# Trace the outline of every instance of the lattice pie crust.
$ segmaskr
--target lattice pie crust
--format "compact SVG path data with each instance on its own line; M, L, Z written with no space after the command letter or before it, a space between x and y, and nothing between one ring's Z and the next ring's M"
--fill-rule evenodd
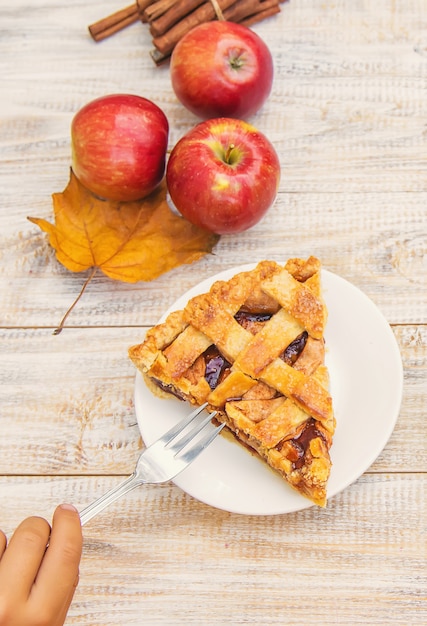
M327 481L332 467L329 453L335 428L332 400L328 391L328 372L324 362L325 352L324 331L327 313L321 293L321 265L318 259L311 257L306 260L292 258L283 266L271 261L261 261L254 270L236 274L231 280L215 282L209 292L192 298L183 310L172 312L164 322L149 330L143 343L130 348L129 355L152 391L158 395L174 395L197 406L207 401L211 409L219 410L215 419L225 423L239 441L256 452L295 489L319 506L325 506Z

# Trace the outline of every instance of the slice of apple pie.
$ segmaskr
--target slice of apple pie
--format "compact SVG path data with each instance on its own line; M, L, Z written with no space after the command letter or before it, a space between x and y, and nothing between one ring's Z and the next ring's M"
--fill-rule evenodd
M192 298L182 310L171 313L164 322L149 330L143 343L130 348L129 355L153 392L159 395L172 395L196 405L208 402L209 407L218 411L216 419L225 423L239 441L256 452L295 489L318 505L325 506L327 483L331 466L329 453L335 428L332 401L328 391L328 372L324 362L325 350L324 334L327 312L321 293L321 266L318 259L311 257L306 259L291 259L283 266L271 261L262 261L252 270L239 273L229 280L215 282L209 292Z

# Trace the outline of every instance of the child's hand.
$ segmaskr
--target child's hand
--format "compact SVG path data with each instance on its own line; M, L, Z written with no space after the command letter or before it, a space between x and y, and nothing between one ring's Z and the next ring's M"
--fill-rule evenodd
M82 548L82 534L79 513L70 505L61 505L55 510L51 530L47 521L38 517L31 517L23 521L16 530L7 546L6 536L0 531L0 626L61 626L64 622L78 582L78 571Z

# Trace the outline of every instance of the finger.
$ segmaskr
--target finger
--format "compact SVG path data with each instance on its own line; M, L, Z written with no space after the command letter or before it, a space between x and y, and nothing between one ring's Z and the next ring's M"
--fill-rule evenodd
M31 598L38 606L50 606L53 614L57 614L69 598L70 602L75 588L75 582L78 577L79 566L83 542L80 518L76 509L70 505L60 505L56 510L54 514L49 545L44 559L39 571L32 591Z
M5 534L0 529L0 560L6 548L7 544L7 539Z
M72 587L69 592L69 593L62 606L59 610L57 615L57 619L54 626L62 626L66 619L68 612L70 606L74 596L77 586L78 586L79 578L77 577Z
M0 561L0 588L7 591L12 600L25 601L28 597L45 553L50 531L50 527L47 521L38 517L30 517L23 521L15 531Z

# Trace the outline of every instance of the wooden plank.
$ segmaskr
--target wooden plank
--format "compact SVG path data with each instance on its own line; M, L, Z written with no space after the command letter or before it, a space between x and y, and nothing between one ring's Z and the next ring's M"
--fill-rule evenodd
M134 466L141 443L133 407L133 391L135 370L127 355L127 349L136 335L135 330L112 330L69 332L54 337L50 331L14 331L4 333L2 342L1 379L2 430L0 471L5 474L118 473L130 473Z
M385 474L365 476L352 486L332 499L325 510L313 508L289 515L266 517L234 515L210 508L190 498L173 485L147 486L128 495L84 527L85 542L80 574L80 583L66 624L115 626L141 623L169 625L192 624L287 624L298 625L339 624L351 626L367 623L380 626L395 624L424 625L427 617L426 592L426 543L417 541L425 532L427 483L425 475ZM0 482L3 528L13 528L24 516L35 513L50 518L55 505L64 499L79 504L92 499L115 484L118 478L82 477L2 478Z
M2 356L0 363L0 397L2 432L0 443L0 474L126 474L132 472L141 444L133 407L133 394L135 370L127 355L127 348L142 338L141 329L66 329L58 337L45 330L20 330L2 331L0 337ZM404 398L400 415L394 432L388 444L370 471L393 472L425 471L427 464L427 424L425 418L427 354L427 326L413 327L402 326L394 329L401 349L405 372Z
M191 265L182 266L148 283L141 282L134 285L108 279L99 271L68 320L69 325L85 326L152 325L182 293L202 280L228 268L267 258L283 261L290 257L315 254L322 260L324 267L348 280L361 289L376 303L391 323L427 322L427 275L425 269L426 241L424 220L427 193L389 194L365 193L304 194L280 193L276 202L262 222L250 230L237 236L222 237L214 253ZM73 274L57 262L44 234L28 222L21 210L20 219L11 221L6 211L0 215L0 226L4 236L3 252L0 258L0 327L34 326L56 327L81 290L88 273Z

